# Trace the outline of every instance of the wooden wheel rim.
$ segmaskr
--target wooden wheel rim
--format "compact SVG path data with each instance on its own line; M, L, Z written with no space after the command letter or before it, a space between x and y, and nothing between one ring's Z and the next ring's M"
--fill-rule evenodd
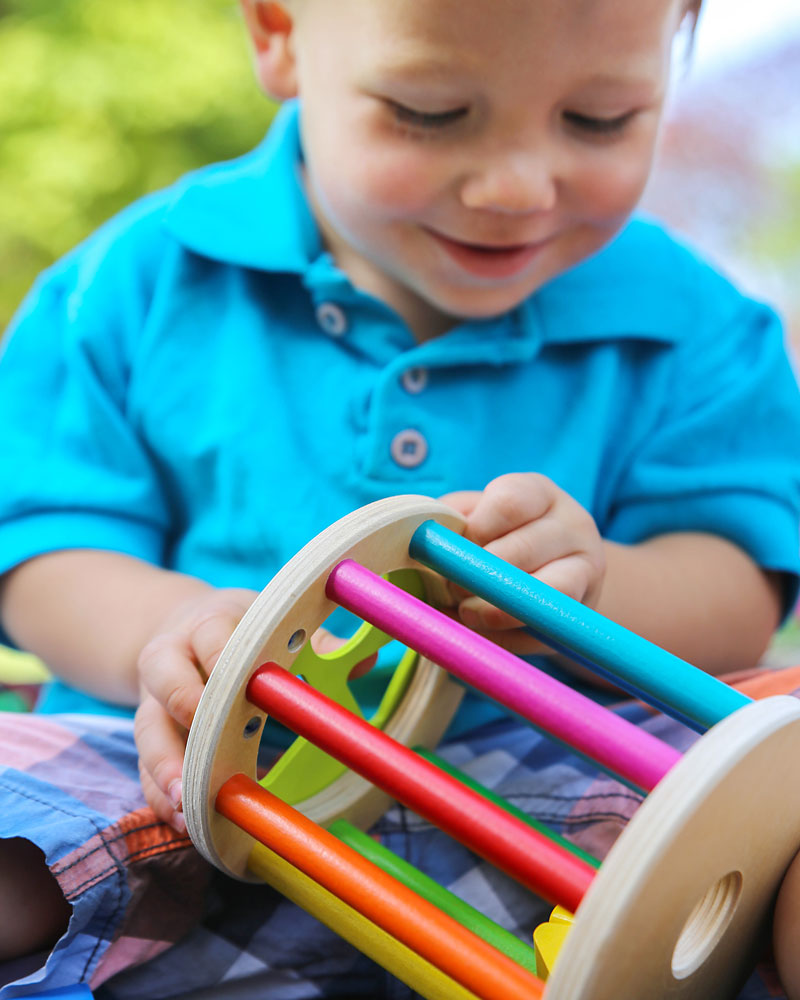
M261 724L266 716L246 699L245 690L251 674L262 663L271 659L290 669L299 649L289 653L289 639L301 628L310 637L336 606L324 593L330 569L348 557L379 574L418 565L408 555L409 540L418 526L430 518L460 533L464 519L449 507L427 497L405 496L378 501L352 512L315 537L282 568L258 596L227 643L205 687L188 738L183 771L183 807L189 834L199 851L214 865L238 879L253 880L246 867L253 839L215 812L214 804L218 790L227 778L239 771L255 778L258 740L252 737L256 717ZM405 696L383 731L403 743L433 745L441 738L460 701L463 689L430 661L420 660ZM322 825L342 816L365 828L388 808L390 797L351 771L324 790L296 806Z
M791 766L800 753L800 703L791 697L779 696L747 705L708 731L650 794L613 847L581 905L548 984L547 1000L617 1000L621 997L681 1000L719 1000L734 995L755 961L776 892L785 871L800 846L800 798L790 779Z

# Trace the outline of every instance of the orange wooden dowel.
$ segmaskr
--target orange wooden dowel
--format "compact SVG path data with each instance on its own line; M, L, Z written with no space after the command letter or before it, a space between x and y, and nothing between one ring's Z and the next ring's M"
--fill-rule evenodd
M218 793L215 806L219 812L321 885L462 985L486 1000L537 1000L543 995L544 985L540 980L399 882L247 776L238 773L227 780Z

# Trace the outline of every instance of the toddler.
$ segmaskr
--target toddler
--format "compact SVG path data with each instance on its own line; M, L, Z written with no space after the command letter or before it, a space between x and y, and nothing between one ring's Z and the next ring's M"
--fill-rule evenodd
M0 370L0 618L8 640L43 657L57 676L35 715L7 717L0 736L0 954L9 978L41 988L87 981L102 1000L188 996L406 996L402 986L267 887L238 884L208 870L187 842L180 803L184 741L206 677L256 592L303 543L338 517L379 497L411 492L440 496L466 515L468 536L540 579L715 674L753 666L797 595L800 401L778 321L650 221L631 219L652 166L676 35L700 5L682 0L242 0L261 86L284 104L263 145L241 159L199 171L128 209L41 277L6 335ZM441 751L450 760L601 857L638 803L634 794L475 696L467 696ZM547 907L399 806L375 827L384 842L527 940ZM612 697L567 663L555 660L511 619L472 596L459 594L460 619L602 699ZM692 737L684 728L627 702L618 710L683 749ZM742 996L768 996L757 975ZM362 681L377 686L389 666L379 665Z

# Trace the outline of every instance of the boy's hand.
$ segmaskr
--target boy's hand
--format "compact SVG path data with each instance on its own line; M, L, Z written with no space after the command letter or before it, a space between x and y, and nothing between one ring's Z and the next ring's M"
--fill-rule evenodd
M205 593L183 604L166 619L161 630L142 650L138 662L141 698L135 719L134 731L139 755L140 779L146 799L158 817L180 832L186 831L181 802L181 777L187 735L205 684L226 643L257 595L256 591L241 589L208 589ZM335 651L345 641L320 628L311 638L314 650L321 655ZM356 666L350 676L360 676L372 667L377 657L372 656Z
M440 499L466 516L465 537L563 593L591 607L596 607L605 572L604 545L594 520L586 510L547 477L533 473L515 473L502 476L489 483L483 491L466 491L449 494ZM540 652L546 647L520 629L521 623L499 609L451 584L458 603L458 613L463 622L475 630L493 634L492 639L511 651L520 654Z
M139 655L140 704L135 717L134 731L139 757L140 778L146 799L160 819L171 824L178 832L185 832L185 822L181 812L181 778L187 733L207 679L230 636L257 595L256 591L241 589L214 589L209 587L206 592L184 603L166 618L162 628L144 647Z

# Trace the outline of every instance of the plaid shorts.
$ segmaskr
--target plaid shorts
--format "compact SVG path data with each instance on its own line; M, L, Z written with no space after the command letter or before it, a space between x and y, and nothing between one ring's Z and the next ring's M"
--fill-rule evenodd
M80 982L89 983L98 1000L237 997L283 1000L317 997L409 998L417 995L269 887L235 882L212 869L184 838L156 820L141 796L131 723L126 719L88 716L0 715L0 837L24 836L37 843L74 910L69 929L40 970L0 990L1 1000ZM603 858L641 801L638 795L519 721L508 719L482 727L467 738L443 744L438 753L461 770L598 858ZM395 806L379 822L374 830L389 848L530 944L533 929L546 918L551 907L405 808ZM614 710L683 751L696 737L686 728L629 701ZM772 969L764 965L749 980L740 1000L761 1000L782 995Z

